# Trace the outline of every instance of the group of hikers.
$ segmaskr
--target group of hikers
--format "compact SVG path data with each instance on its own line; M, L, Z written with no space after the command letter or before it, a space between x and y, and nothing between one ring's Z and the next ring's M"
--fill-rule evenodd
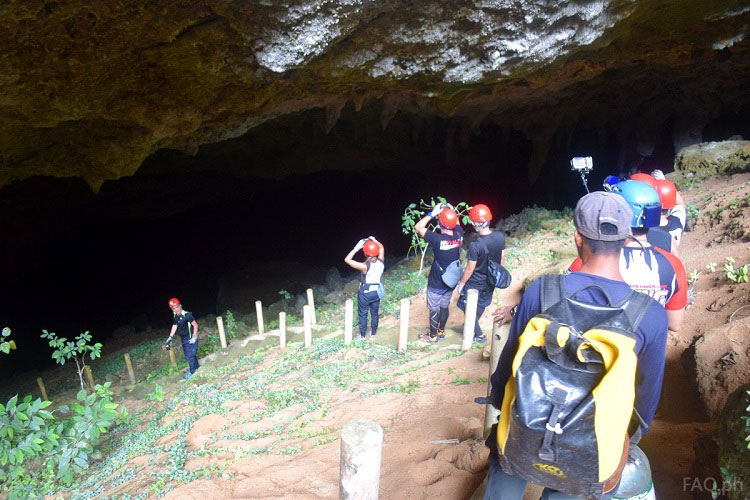
M564 275L546 275L534 281L523 293L520 303L496 307L492 318L499 323L513 322L491 382L491 393L487 401L501 413L486 442L491 451L485 499L522 499L528 481L545 486L541 499L618 498L655 498L649 471L643 472L645 456L636 445L653 420L661 393L668 330L679 331L688 299L686 270L677 256L686 221L686 204L674 184L656 169L652 175L639 173L626 180L608 176L602 190L584 195L574 210L575 240L578 256ZM474 340L481 343L487 340L478 323L484 311L491 304L494 287L506 287L510 281L497 278L503 272L505 240L503 232L490 229L492 215L486 204L473 205L468 217L478 236L469 243L463 269L459 261L464 234L453 206L437 204L414 227L434 253L425 298L429 312L429 331L418 337L431 345L445 338L445 327L454 290L458 293L457 306L465 313L467 290L477 289L478 299ZM378 292L383 269L383 247L372 238L360 240L344 260L362 273L359 294L360 337L366 337L368 310L371 315L371 336L377 331ZM354 262L353 255L362 247L367 260ZM427 229L432 220L437 218L437 231Z
M522 499L528 481L545 486L542 499L625 498L645 492L632 490L633 476L622 473L640 450L635 446L654 418L661 392L668 330L679 331L687 302L687 276L677 253L686 223L686 205L675 186L657 169L651 174L635 174L625 181L609 175L601 191L592 192L579 199L574 212L574 241L579 255L564 275L543 275L524 290L520 303L500 305L492 312L494 322L512 322L498 365L491 377L491 394L485 401L501 412L486 443L490 449L488 481L484 499ZM476 204L467 216L477 235L468 245L465 266L459 261L464 235L456 210L450 204L436 204L414 227L434 252L426 289L429 329L418 338L429 345L443 340L453 293L458 292L457 306L465 313L468 290L478 291L474 342L487 341L479 322L497 287L506 288L511 278L504 266L505 234L491 229L492 213L485 204ZM359 240L343 260L361 274L358 295L359 335L361 339L377 333L379 304L383 295L384 247L374 236ZM197 357L197 323L175 297L169 301L174 321L165 349L178 331L189 367L187 378L199 368ZM359 249L366 255L364 261L353 260ZM436 218L437 230L427 229Z

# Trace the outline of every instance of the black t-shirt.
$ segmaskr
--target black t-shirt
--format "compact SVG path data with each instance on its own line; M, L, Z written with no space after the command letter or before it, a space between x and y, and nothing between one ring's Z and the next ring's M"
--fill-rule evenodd
M647 233L647 242L653 246L660 248L668 252L672 252L672 235L663 227L650 227Z
M193 331L192 323L194 320L193 314L191 312L183 310L182 314L178 315L174 314L173 321L173 325L177 325L177 331L183 339L187 338L188 340L192 335L192 329Z
M481 290L485 288L490 288L487 279L488 257L498 264L501 264L502 252L505 247L505 239L502 232L493 232L487 235L481 235L475 240L470 243L467 255L468 260L477 262L475 269L468 281L465 288Z
M440 290L446 290L450 289L443 281L441 276L443 272L451 262L459 259L461 246L464 232L460 225L453 229L453 234L451 235L428 230L425 234L424 238L427 243L431 245L434 253L434 260L428 278L428 288Z

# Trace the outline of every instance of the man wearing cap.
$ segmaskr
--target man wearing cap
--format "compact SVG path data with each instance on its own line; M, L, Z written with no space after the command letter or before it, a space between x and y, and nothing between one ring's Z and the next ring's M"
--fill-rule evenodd
M567 291L583 301L593 304L607 304L606 292L613 304L621 301L632 291L620 276L619 263L621 250L630 232L630 223L633 216L629 205L620 195L608 192L593 192L580 199L574 213L575 230L574 239L582 264L580 269L565 276L564 283ZM637 368L634 406L648 428L656 410L663 378L667 325L665 309L652 300L644 318L636 332L636 344ZM541 312L540 295L540 280L536 280L525 291L513 320L508 339L491 380L490 402L497 408L501 408L506 385L510 377L513 360L518 350L519 338L530 319ZM522 500L526 481L503 471L498 460L496 425L486 442L490 449L488 482L483 499ZM578 498L567 494L545 489L542 499L564 500Z
M198 325L191 312L183 310L181 303L176 297L169 300L168 304L173 314L173 324L169 336L164 345L164 350L168 350L171 342L176 332L179 332L181 339L181 343L184 355L189 366L189 373L182 378L188 379L200 366L197 359L198 345Z

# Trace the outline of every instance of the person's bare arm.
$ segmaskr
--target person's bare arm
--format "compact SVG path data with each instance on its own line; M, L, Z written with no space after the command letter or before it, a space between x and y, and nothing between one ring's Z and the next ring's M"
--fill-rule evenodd
M415 226L415 230L423 239L427 231L427 226L431 219L433 218L428 214L418 221Z
M192 321L193 331L193 338L197 339L198 337L198 325L196 321L194 320Z
M473 273L477 263L477 261L468 260L465 270L460 280L456 287L456 291L460 293L468 280Z
M355 246L347 255L344 260L346 264L353 268L362 272L367 272L367 267L364 263L353 260L353 255L360 249ZM382 251L382 245L381 247L381 253Z
M681 325L684 317L685 309L684 308L677 310L667 310L668 329L676 333L681 329Z

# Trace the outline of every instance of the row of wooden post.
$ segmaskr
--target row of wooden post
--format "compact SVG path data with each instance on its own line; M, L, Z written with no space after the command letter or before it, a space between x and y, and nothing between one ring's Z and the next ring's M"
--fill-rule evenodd
M467 350L472 346L477 307L478 292L474 290L468 290L463 335L462 350ZM313 289L307 289L308 304L303 307L304 339L305 348L310 348L312 341L312 326L316 324L313 293ZM410 300L405 298L400 301L400 325L398 345L398 350L402 351L406 349L408 337ZM351 345L353 334L353 302L350 298L345 303L344 341L346 345ZM279 312L280 347L286 347L286 312ZM220 315L217 319L217 325L222 349L227 347L223 320ZM130 356L126 353L124 357L131 385L135 384L136 380ZM256 301L256 310L258 321L259 333L264 333L264 327L261 301ZM92 392L94 391L94 382L90 367L86 366L85 373ZM43 399L48 401L46 389L40 376L37 380ZM177 366L174 352L171 348L169 352L170 362L173 368Z
M478 291L473 289L468 291L463 332L462 351L470 349L473 341L478 299ZM316 319L314 306L313 289L307 289L308 304L303 306L304 344L306 348L310 347L312 340L312 326L316 325ZM408 338L409 316L410 300L405 298L400 301L400 324L398 350L402 351L406 349ZM350 298L345 303L344 336L345 345L351 345L353 332L353 302ZM279 343L282 348L286 346L286 312L279 312ZM264 323L261 301L255 301L259 335L264 333ZM217 319L217 323L222 349L227 347L223 321L220 315Z

